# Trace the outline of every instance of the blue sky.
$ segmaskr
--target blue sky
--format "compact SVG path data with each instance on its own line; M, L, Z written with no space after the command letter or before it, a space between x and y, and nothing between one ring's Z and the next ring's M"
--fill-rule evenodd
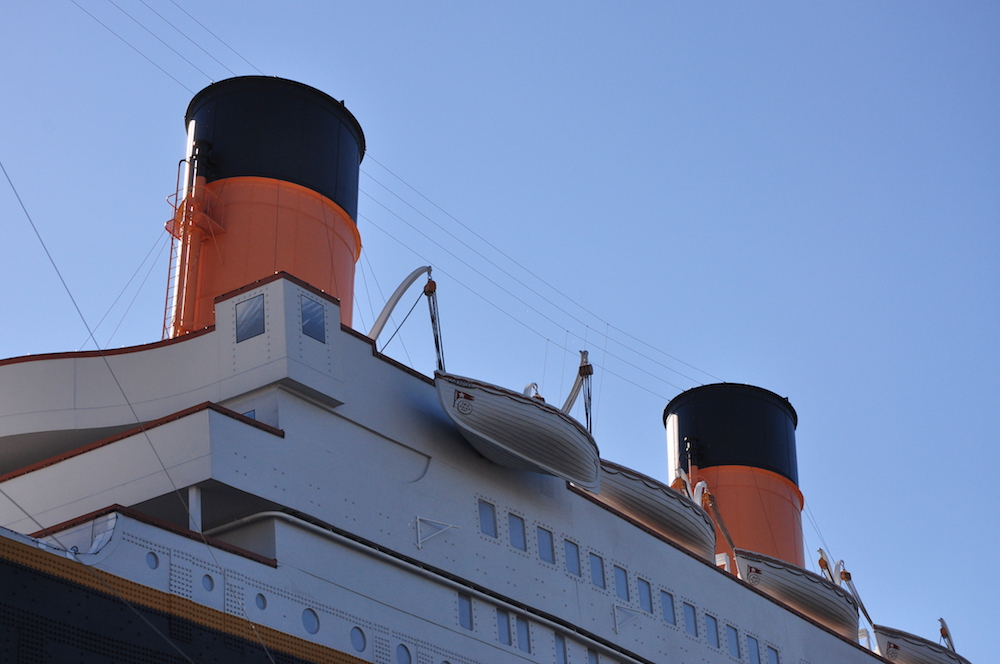
M164 223L184 145L183 114L190 97L212 80L259 72L299 80L344 100L365 129L369 152L362 169L359 228L365 247L358 274L356 327L367 329L384 298L412 268L429 262L436 270L449 370L513 388L537 380L551 401L562 401L578 350L587 347L595 364L596 436L603 456L661 478L667 475L661 415L664 404L683 389L718 380L759 385L789 398L797 412L800 485L822 536L804 518L809 557L822 540L847 564L875 621L934 638L939 615L950 621L960 652L977 664L991 661L992 608L1000 592L989 556L1000 544L992 486L998 455L1000 368L999 7L990 3L869 2L811 3L290 3L115 0L122 9L168 44L170 49L107 0L7 5L0 23L0 157L91 326L112 309L96 335L102 345L131 345L160 339L166 271ZM1 357L82 348L88 336L5 182L0 200L5 240L0 246ZM431 335L421 308L385 351L427 373L433 369ZM181 12L180 5L226 44Z

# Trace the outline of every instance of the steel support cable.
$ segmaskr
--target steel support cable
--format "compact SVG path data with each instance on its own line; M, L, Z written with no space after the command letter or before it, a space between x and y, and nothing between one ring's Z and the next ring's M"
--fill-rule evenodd
M568 301L606 325L655 351L694 370L702 373L717 381L723 381L714 375L676 357L630 334L624 330L613 325L549 283L468 226L418 190L367 152L366 157L375 163L424 200L495 251L512 262L516 266L530 275Z
M189 88L178 79L172 75L137 48L130 43L88 11L75 0L69 0L71 2L109 32L120 40L155 67L183 88L193 95L194 91Z
M553 319L481 272L474 267L439 244L421 231L404 220L391 210L386 209L392 214L439 247L450 254L468 268L491 283L512 298L554 325L559 329L563 329L572 334L569 330ZM609 351L605 350L606 355L614 358L643 373L680 391L685 389ZM376 224L369 218L359 214L362 219L387 235L419 257L429 263L433 262L425 258L387 231ZM545 339L544 335L511 315L506 314ZM502 311L499 306L476 293L477 296ZM445 275L451 277L452 275L442 269L438 268ZM579 339L586 343L586 339L573 334ZM463 283L464 287L474 293L474 291ZM458 283L462 282L456 279Z
M397 326L395 330L383 347L381 353L385 350L401 329L404 324L419 303L421 298L423 297L423 293L419 294L413 305L404 318L401 323Z
M378 291L380 297L383 301L387 301L375 274L375 272L370 262L370 257L365 253L365 257L368 264L370 273ZM412 367L413 362L409 355L408 351L402 338L401 339L401 345L407 358L407 359ZM396 323L390 314L389 320L394 323ZM373 310L373 312L373 318L375 315Z
M158 12L144 0L139 0L144 6L166 23L209 57L231 74L236 77L236 73L215 57L193 39Z
M167 243L164 243L154 260L150 264L145 276L141 282L118 323L104 345L107 349L110 345L112 340L117 333L128 314L142 290L146 282L151 274Z
M426 239L476 273L511 297L516 300L561 329L565 327L509 290L493 279L477 269L453 252L439 243L393 210L364 190L359 190L373 201ZM505 271L480 253L469 247L474 252L492 265L500 270L533 293L560 311L569 316L575 321L589 329L588 325L563 309L559 307L509 273ZM631 348L619 341L615 340L616 344L658 365L667 370L677 374L682 377L699 384L704 384L694 378L686 375L677 370L643 354ZM680 390L684 390L668 381L663 381ZM608 323L595 316L609 327L613 327ZM459 238L454 238L460 242L462 242ZM630 365L635 367L636 365L629 363ZM456 236L449 234L453 238ZM467 246L463 241L463 245Z
M118 295L110 305L105 313L93 328L95 333L100 327L104 321L127 290L153 252L162 241L162 236L158 236L150 248L146 255L137 267ZM89 341L93 341L96 347L98 344L96 338L88 336L77 348L83 349Z
M106 0L124 14L167 48L204 76L210 81L214 80L211 76L202 70L171 46L142 23L122 8L112 0Z
M235 54L259 74L264 75L262 71L246 59L246 58L199 21L174 0L170 0L172 4L182 11L186 15L208 33Z
M546 336L518 318L483 296L442 268L435 268L441 273L451 278L459 285L481 300L543 340L549 340ZM660 394L636 382L608 369L604 365L596 365L605 373L620 379L664 401L669 401L670 398ZM432 262L414 250L410 247L363 215L358 215L364 220L425 262ZM560 345L553 341L552 344L561 349L566 353L573 353L566 345ZM679 390L683 389L672 385Z
M192 516L189 508L154 445L145 426L111 366L105 351L98 346L97 350L116 386L126 403L144 438L190 520ZM55 261L2 162L0 160L0 167L33 231L79 317L87 331L90 338L93 338L93 332ZM197 533L219 571L225 576L225 569L218 560L212 547L202 532ZM255 624L250 618L241 602L245 620L251 627L272 664L274 660L269 650L257 631ZM18 506L37 525L38 521L25 510ZM17 505L5 491L3 495Z

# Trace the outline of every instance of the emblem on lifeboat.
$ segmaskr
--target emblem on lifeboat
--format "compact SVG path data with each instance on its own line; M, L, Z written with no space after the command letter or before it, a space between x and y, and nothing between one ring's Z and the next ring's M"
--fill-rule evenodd
M471 414L473 410L473 403L474 399L473 395L456 389L454 402L455 408L461 413L465 415Z

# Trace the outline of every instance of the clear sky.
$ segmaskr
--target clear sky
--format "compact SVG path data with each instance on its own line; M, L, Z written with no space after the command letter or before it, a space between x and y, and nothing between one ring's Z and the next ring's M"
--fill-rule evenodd
M437 278L449 371L516 388L536 380L550 401L562 401L580 348L588 348L595 365L596 437L605 458L666 478L662 409L682 389L719 380L758 385L788 397L798 413L799 475L811 518L804 519L809 559L824 540L836 558L844 558L875 621L935 639L939 615L949 620L960 652L976 664L993 661L999 584L992 568L1000 540L994 487L1000 426L1000 121L1000 5L986 2L686 3L619 2L387 3L114 0L5 3L0 26L0 156L90 325L103 347L159 340L167 269L163 227L184 146L183 114L190 97L212 80L259 72L299 80L344 100L365 129L369 152L362 166L359 227L365 247L358 271L356 327L366 331L388 292L417 265L432 264ZM0 357L94 347L8 186L1 180ZM427 373L433 370L430 327L420 307L385 351Z

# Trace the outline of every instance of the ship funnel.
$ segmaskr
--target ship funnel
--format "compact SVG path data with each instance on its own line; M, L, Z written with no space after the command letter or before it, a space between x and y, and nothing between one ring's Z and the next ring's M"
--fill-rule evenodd
M214 324L214 298L282 270L341 300L341 322L351 325L355 263L362 247L356 225L359 171L365 148L362 128L343 103L316 89L290 80L259 76L225 79L202 90L190 102L185 117L189 147L179 175L174 218L166 225L174 238L169 275L164 337L172 337Z
M805 566L801 520L803 498L798 486L795 434L798 416L788 400L762 388L726 383L701 386L682 393L670 401L664 412L670 468L678 476L681 469L690 475L692 486L698 480L705 480L735 546L777 558L801 567ZM731 553L717 523L718 553Z

